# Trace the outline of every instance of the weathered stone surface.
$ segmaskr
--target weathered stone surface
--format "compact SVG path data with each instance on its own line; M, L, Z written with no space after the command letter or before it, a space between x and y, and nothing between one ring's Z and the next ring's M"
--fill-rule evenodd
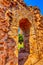
M43 16L40 14L40 10L36 7L32 7L32 6L27 7L22 0L0 0L0 65L18 65L18 48L17 50L18 42L18 34L19 22L22 18L26 18L30 21L31 25L29 39L30 50L30 54L28 56L28 60L27 58L24 64L25 65L35 65L33 64L38 65L42 65L43 63L43 59L41 61L41 58L43 58Z

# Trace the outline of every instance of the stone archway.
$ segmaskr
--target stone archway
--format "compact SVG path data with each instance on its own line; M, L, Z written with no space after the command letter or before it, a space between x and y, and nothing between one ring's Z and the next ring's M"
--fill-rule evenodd
M20 2L16 1L15 3L14 1L10 0L7 2L7 0L3 0L3 4L0 4L4 6L1 8L1 11L2 11L1 13L6 16L5 17L2 16L3 18L5 18L5 21L7 21L7 23L9 23L10 24L10 26L8 26L9 30L8 33L7 33L9 37L16 41L16 46L14 47L14 51L13 52L14 53L15 57L17 57L17 60L18 60L18 48L17 48L17 45L18 45L18 28L19 28L19 21L23 18L24 19L24 18L27 18L31 24L33 24L34 19L33 19L33 13L30 10L28 10L28 7L27 8L23 6L22 4L20 4ZM28 54L27 55L25 54L26 57L28 57L29 54ZM10 65L10 63L12 63L12 62L8 62L9 65ZM8 3L6 7L6 2ZM8 39L8 41L10 42L9 40L11 39ZM11 51L11 54L12 54L12 51ZM16 58L13 59L16 60ZM4 23L3 25L5 24L5 22ZM6 28L8 30L6 27L3 27ZM25 58L26 60L27 58ZM33 28L34 26L32 27ZM14 4L12 5L12 4ZM5 26L7 26L5 25ZM31 41L31 42L33 42ZM8 5L9 4L9 5ZM4 11L3 11L4 10ZM4 13L4 14L3 13ZM1 19L1 18L0 18ZM31 30L32 31L32 30ZM31 36L31 35L30 36ZM31 38L31 37L30 37ZM28 44L27 44L28 45ZM5 45L6 46L6 45ZM37 46L36 46L37 47ZM26 47L27 48L27 47ZM28 50L29 51L29 50ZM27 51L26 51L27 52ZM21 55L22 55L22 54ZM24 54L23 54L24 55ZM25 61L25 60L24 60ZM14 62L14 61L13 61ZM18 63L18 62L17 63Z
M18 28L19 28L19 22L22 18L24 19L24 18L27 18L31 24L32 23L32 20L33 18L32 17L34 16L32 15L33 14L20 4L20 3L17 2L18 3L18 7L19 9L15 9L16 8L12 9L12 11L9 10L6 12L6 16L7 18L6 19L9 21L11 25L10 25L10 29L8 33L11 38L13 38L16 41L16 48L18 46ZM26 59L24 61L26 61L27 58L27 59L29 54L27 53L25 55L26 56ZM9 17L9 15L12 17ZM18 52L18 49L17 49L17 52ZM12 13L11 15L10 13ZM12 18L12 21L11 21ZM17 57L18 57L18 54ZM16 51L16 49L15 50ZM9 15L8 14L9 14ZM10 22L11 21L11 22ZM28 45L28 44L27 44ZM29 48L29 47L28 47ZM29 50L28 50L29 51ZM23 54L24 55L24 54ZM23 64L24 64L24 63Z
M40 12L38 8L36 7L29 6L31 7L24 6L26 5L22 2L18 2L21 0L0 0L0 30L1 28L0 33L0 40L1 38L0 43L1 44L2 44L2 47L3 46L6 50L6 43L10 44L11 45L11 49L10 47L11 50L12 46L11 44L14 42L14 44L17 44L15 45L17 46L13 45L15 46L13 47L14 49L13 53L14 53L14 57L13 58L13 56L12 54L13 59L15 60L15 65L18 64L18 61L17 62L16 64L16 60L19 60L18 59L18 48L17 49L18 42L18 33L19 21L23 18L27 18L30 22L32 25L30 31L30 39L29 37L30 41L29 40L30 48L30 54L29 59L26 63L25 65L31 65L32 63L32 65L38 61L40 59L38 58L42 56L43 58L43 52L42 54L43 50L41 52L42 47L43 49L43 43L42 45L43 41L43 38L42 40L43 36L43 16L39 14L41 13ZM1 62L1 60L0 61L0 65L11 65L12 63L10 60L7 64L2 64L2 62L3 60L3 63L7 62L5 60L5 55L1 54L3 55L0 54L0 58L1 56L0 60L1 58L3 58ZM9 36L10 38L5 41L6 37L8 38ZM9 52L11 52L11 55L12 53L13 48L11 51L10 49ZM7 31L9 32L5 32L5 33L1 30ZM8 52L4 51L5 54ZM13 40L17 41L15 42L17 43L15 43ZM3 44L1 42L3 41L5 42L3 43ZM2 39L4 36L4 40ZM17 57L17 59L15 58L14 58L15 57ZM5 45L4 47L3 45L4 43L4 45ZM10 27L9 25L10 22ZM34 19L35 17L35 21ZM34 28L35 26L35 30ZM6 41L8 40L8 42ZM14 63L12 64L14 65Z
M24 65L25 61L27 60L30 53L30 51L29 40L30 30L31 24L27 18L22 18L19 22L19 26L23 33L23 36L24 40L23 38L24 42L24 48L21 48L18 54L18 65Z

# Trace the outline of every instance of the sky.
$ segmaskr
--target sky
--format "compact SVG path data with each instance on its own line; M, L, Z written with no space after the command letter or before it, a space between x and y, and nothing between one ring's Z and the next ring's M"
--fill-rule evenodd
M32 5L33 6L37 6L40 10L40 11L43 16L43 0L24 0L24 1L27 5L28 6Z

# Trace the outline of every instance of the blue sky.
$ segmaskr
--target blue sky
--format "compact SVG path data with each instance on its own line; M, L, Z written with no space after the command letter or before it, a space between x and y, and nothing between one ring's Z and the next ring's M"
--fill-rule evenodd
M27 5L28 6L32 5L33 6L38 6L40 10L42 15L43 15L43 0L24 0L24 1Z

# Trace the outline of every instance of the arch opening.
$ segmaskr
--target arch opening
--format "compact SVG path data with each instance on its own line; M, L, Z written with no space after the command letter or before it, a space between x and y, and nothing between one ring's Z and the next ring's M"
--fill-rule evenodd
M27 59L29 54L30 54L30 50L29 41L29 36L31 24L27 18L22 18L19 22L19 27L22 32L23 38L23 43L24 47L22 48L20 48L18 56L18 60L19 58L18 63L20 65L24 65L24 64Z

